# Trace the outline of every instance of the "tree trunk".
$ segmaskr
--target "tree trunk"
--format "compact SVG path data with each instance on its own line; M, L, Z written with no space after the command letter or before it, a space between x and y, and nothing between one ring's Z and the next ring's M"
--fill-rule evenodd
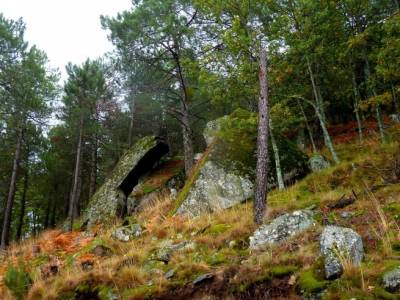
M392 99L396 113L399 114L400 112L398 104L398 101L395 88L392 82L391 83L391 89L392 95Z
M279 190L284 190L285 188L280 161L280 158L279 149L276 142L275 137L273 133L273 128L272 123L270 118L269 120L269 132L271 139L272 148L274 153L275 165L277 179L278 187Z
M361 121L359 113L359 104L360 96L357 85L356 78L354 70L353 69L352 76L352 81L354 97L354 110L357 122L359 138L360 143L362 143L363 139L363 135Z
M268 170L268 134L269 118L268 95L267 68L267 57L265 49L260 49L260 68L259 72L260 96L258 106L259 115L258 116L258 127L257 150L256 180L255 189L254 212L254 220L256 224L262 224L266 212L267 196Z
M93 141L92 140L91 163L90 175L89 190L89 199L93 196L96 190L97 178L97 159L98 155L97 153L98 149L97 134L94 134Z
M50 219L51 207L52 201L52 197L48 197L46 209L45 216L44 228L46 229L49 228Z
M132 94L131 108L130 106L131 113L130 118L129 130L128 135L128 142L129 148L132 147L133 141L133 134L134 122L135 108L135 104L134 99Z
M313 73L311 65L308 58L307 59L307 65L312 85L313 91L314 96L317 107L319 107L323 122L325 123L326 119L325 117L325 113L323 107L323 102L321 94L319 89L316 83L314 73Z
M189 97L181 65L179 55L173 51L173 56L176 63L178 79L179 81L182 94L181 99L181 118L180 123L181 121L182 133L184 150L185 170L185 174L187 178L190 174L191 170L193 166L194 153L193 146L193 142L192 133L189 115Z
M187 110L182 110L183 114L182 119L182 125L181 123L182 128L183 140L184 152L185 170L185 174L187 178L190 174L191 170L193 166L193 162L194 154L192 138L192 133L189 121L189 114Z
M330 151L333 159L336 164L340 163L340 161L338 157L334 148L333 143L330 136L325 123L321 114L318 107L315 107L316 112L318 119L319 119L321 128L323 132L323 136L324 138L325 144Z
M364 68L365 81L366 81L369 92L369 95L372 96L376 97L378 95L377 94L374 87L369 85L369 81L371 72L370 71L370 67L368 59L365 53L366 52L363 53L365 65ZM385 136L382 119L380 105L376 103L375 109L377 122L380 135L382 143L385 142Z
M16 237L17 240L21 240L22 234L22 229L24 222L26 203L26 196L28 188L29 166L29 162L27 159L27 165L25 171L24 177L23 190L20 207L19 221L18 223ZM28 152L28 156L29 158L29 154Z
M14 157L12 172L11 178L6 205L6 208L4 212L3 228L1 237L0 246L1 249L5 249L8 245L9 241L9 233L11 221L11 217L15 196L17 178L20 161L22 144L23 136L23 130L21 127L18 131L17 142Z
M317 149L314 140L311 128L309 125L307 117L301 104L299 100L297 100L297 102L299 106L305 121L306 127L309 134L309 138L312 146L313 152L313 153L317 153Z
M72 188L70 195L69 208L68 214L69 224L69 230L72 231L74 219L75 209L76 204L77 206L78 191L79 187L79 176L81 164L81 153L82 149L83 131L83 117L81 116L79 128L79 134L77 146L75 165L73 181Z

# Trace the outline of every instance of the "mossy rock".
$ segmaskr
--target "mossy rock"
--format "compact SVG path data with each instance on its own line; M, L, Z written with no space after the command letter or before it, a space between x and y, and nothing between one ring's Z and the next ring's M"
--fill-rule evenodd
M97 223L109 223L119 214L123 214L122 212L126 207L126 200L133 188L139 181L140 177L152 169L153 165L161 159L168 151L168 146L161 140L153 136L149 136L141 139L130 149L124 154L111 174L100 188L96 192L90 200L85 216L89 227Z
M238 109L232 114L213 121L208 124L204 133L206 140L209 144L207 149L195 167L181 192L178 196L174 212L191 216L196 216L204 213L208 213L231 207L253 197L253 185L255 178L257 134L257 114L246 111L242 109ZM295 144L275 134L280 152L281 167L286 181L292 181L308 173L307 156L298 149ZM276 186L276 179L275 162L271 145L269 145L270 152L269 173L269 188Z

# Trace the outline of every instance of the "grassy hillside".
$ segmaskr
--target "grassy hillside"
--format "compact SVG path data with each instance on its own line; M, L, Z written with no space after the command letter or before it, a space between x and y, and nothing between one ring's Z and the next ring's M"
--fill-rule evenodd
M314 294L326 289L323 299L399 299L400 296L386 292L381 286L382 273L400 264L400 237L398 223L400 216L400 152L399 146L400 128L392 128L388 133L388 142L382 146L375 136L371 136L362 144L344 139L346 143L338 144L337 149L342 163L318 173L311 174L285 191L273 191L268 195L269 218L297 209L315 207L317 225L305 233L295 237L280 245L263 251L252 252L248 250L248 238L256 228L252 221L252 203L246 203L228 210L194 219L187 219L169 214L174 208L174 202L165 195L160 195L158 203L139 214L135 220L144 228L143 234L135 240L125 243L116 241L110 236L114 228L96 228L92 234L81 232L63 233L56 230L45 232L38 237L12 246L8 252L0 258L0 299L7 299L122 299L290 299L301 299L301 294ZM362 236L366 255L363 263L358 269L343 261L344 273L340 279L329 281L323 280L323 268L319 254L319 234L325 224L336 224L352 228ZM340 199L354 197L355 203L340 209L333 209L328 206ZM168 255L167 259L160 259L171 245L185 245ZM210 278L198 283L193 281L205 273ZM115 227L123 221L115 220Z

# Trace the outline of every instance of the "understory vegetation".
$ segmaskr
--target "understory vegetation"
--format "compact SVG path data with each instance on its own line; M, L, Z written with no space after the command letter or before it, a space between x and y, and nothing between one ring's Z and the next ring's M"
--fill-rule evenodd
M158 201L137 215L135 220L145 228L143 235L129 242L118 242L111 237L112 228L95 227L91 233L76 231L65 233L58 230L45 231L36 238L10 246L9 256L2 258L0 274L2 278L1 294L3 299L143 299L147 298L174 299L201 298L206 295L212 299L219 299L232 296L238 299L264 299L268 294L268 299L300 299L300 295L313 294L324 290L326 299L398 299L398 295L387 292L382 287L381 277L384 272L399 266L400 244L399 228L400 208L400 157L399 146L400 127L389 129L389 141L382 146L376 135L367 137L363 144L355 142L339 144L336 149L343 160L340 164L310 175L283 191L273 190L269 196L269 219L292 210L307 208L315 210L315 226L305 233L296 236L275 247L269 247L261 251L249 251L248 238L256 228L252 220L252 207L250 202L219 212L190 219L180 216L171 216L170 212L174 209L174 201L167 195L160 194ZM322 225L333 224L354 228L362 236L366 254L361 266L356 267L343 261L344 273L341 278L333 281L325 280L322 260L319 251L318 239ZM172 253L167 262L158 260L156 254L168 243L175 245L183 242L191 245ZM355 203L340 209L330 209L328 205L344 197L355 197ZM212 274L212 278L208 281L197 284L192 283L199 275ZM115 227L124 221L115 219ZM351 217L343 216L343 212L349 213Z

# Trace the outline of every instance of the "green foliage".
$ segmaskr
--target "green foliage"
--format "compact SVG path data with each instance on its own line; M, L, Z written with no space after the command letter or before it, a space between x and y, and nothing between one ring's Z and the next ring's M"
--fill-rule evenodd
M25 296L32 282L32 280L26 268L26 267L23 263L19 263L18 267L14 267L13 265L8 266L4 278L4 283L17 299L24 299Z

